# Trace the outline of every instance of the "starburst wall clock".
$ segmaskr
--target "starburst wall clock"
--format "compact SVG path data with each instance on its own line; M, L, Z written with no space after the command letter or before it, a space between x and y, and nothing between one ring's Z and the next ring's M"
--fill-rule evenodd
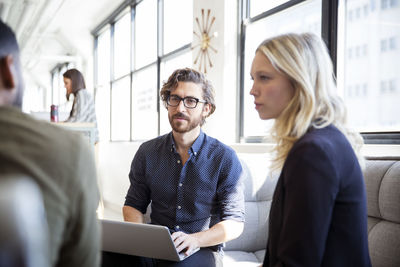
M195 57L193 64L198 66L198 70L207 73L207 68L213 67L212 61L211 59L210 50L215 53L219 52L211 44L212 39L217 36L217 33L210 34L213 25L215 21L215 15L210 19L210 15L211 11L209 8L207 11L207 15L205 19L205 14L204 9L201 9L201 18L202 22L201 25L198 16L196 19L197 29L193 32L195 37L194 44L191 49L199 49Z

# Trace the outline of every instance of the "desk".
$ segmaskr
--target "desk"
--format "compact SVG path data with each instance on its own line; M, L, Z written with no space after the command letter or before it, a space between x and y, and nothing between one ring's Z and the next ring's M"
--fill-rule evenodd
M60 122L56 123L52 123L65 129L74 131L78 132L83 135L87 139L91 146L92 147L94 147L95 141L95 123L79 123L63 122Z

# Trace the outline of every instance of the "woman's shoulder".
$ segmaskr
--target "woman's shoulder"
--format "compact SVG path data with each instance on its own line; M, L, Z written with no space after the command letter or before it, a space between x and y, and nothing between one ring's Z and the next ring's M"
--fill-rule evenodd
M292 154L312 154L327 157L333 160L338 156L353 155L353 151L351 146L349 142L343 133L339 129L332 125L321 128L312 128L292 146Z
M76 94L76 98L80 99L81 101L86 102L93 100L93 98L90 92L86 89L81 89L79 90L78 90Z
M328 125L328 126L321 128L316 128L314 127L310 128L308 132L295 143L296 144L301 145L299 144L310 143L317 145L337 145L347 140L343 133L337 128L333 125Z

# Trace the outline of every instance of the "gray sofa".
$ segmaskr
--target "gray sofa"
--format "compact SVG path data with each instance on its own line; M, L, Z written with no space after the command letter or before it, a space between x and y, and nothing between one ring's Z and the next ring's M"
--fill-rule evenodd
M400 267L400 163L399 159L392 159L372 158L367 161L366 169L364 173L366 185L368 208L368 230L369 248L372 265L374 267Z
M400 267L400 162L396 159L371 158L367 160L364 172L367 193L368 217L368 231L370 255L373 267ZM268 169L261 167L267 165L268 159L262 154L239 154L245 173L245 193L246 221L244 231L240 237L227 243L225 249L224 266L230 267L239 266L243 267L260 266L264 258L268 229L268 217L272 196L277 180L277 174L268 177Z

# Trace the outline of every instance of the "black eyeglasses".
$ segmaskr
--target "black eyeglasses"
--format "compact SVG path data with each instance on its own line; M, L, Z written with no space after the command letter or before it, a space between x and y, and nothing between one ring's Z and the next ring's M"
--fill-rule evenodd
M198 103L207 103L206 101L202 101L196 98L192 97L186 97L182 98L176 95L169 95L167 99L167 103L169 106L176 107L179 105L182 100L183 100L184 106L187 108L191 109L196 108Z

